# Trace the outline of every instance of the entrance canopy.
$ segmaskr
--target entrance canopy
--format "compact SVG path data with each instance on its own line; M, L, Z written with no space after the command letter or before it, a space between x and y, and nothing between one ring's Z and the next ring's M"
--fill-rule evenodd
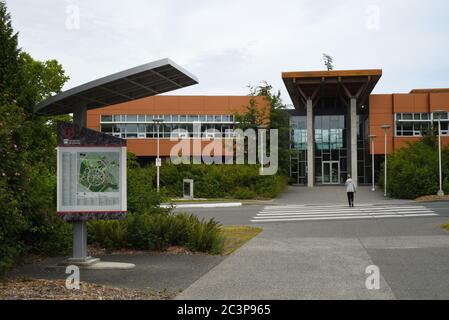
M126 102L133 100L155 95L190 86L198 83L198 79L193 75L169 59L162 59L98 79L68 90L52 97L35 106L35 112L40 114L51 115L58 115L71 113L82 105L88 110Z
M317 103L320 98L333 97L339 97L347 106L349 99L353 98L357 99L357 105L360 106L366 103L367 99L382 75L382 70L376 69L374 70L357 70L335 71L316 71L294 72L286 72L282 73L282 77L291 98L296 109L305 108L307 100L312 100L314 105Z

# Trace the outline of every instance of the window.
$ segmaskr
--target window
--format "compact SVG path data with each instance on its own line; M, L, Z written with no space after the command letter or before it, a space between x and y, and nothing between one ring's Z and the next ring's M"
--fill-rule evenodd
M102 124L101 127L101 132L110 134L111 132L112 134L113 130L114 125L112 124Z
M430 131L431 127L431 115L428 113L399 113L395 115L396 123L396 136L403 136L410 137L412 136L419 137L425 134Z
M112 115L101 115L101 122L112 122Z
M137 115L127 115L125 116L126 118L126 122L137 122Z
M411 113L403 113L402 116L402 120L413 120L413 114Z
M145 122L146 120L145 115L138 115L138 122Z
M199 119L198 115L189 115L188 118L188 122L198 122L198 117Z

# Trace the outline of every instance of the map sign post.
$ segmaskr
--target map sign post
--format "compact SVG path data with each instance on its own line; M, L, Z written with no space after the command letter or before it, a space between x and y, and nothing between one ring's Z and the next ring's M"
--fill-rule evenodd
M125 219L127 212L126 159L127 153L125 140L88 129L75 124L59 122L58 127L57 170L57 211L59 216L66 221L73 223L73 256L69 261L76 264L90 264L99 261L87 256L87 236L86 221L93 220L110 220Z

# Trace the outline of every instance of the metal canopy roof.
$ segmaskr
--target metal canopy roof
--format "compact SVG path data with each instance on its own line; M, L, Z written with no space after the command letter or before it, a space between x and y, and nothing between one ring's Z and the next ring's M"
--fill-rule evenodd
M58 115L71 113L78 107L85 105L88 110L112 105L159 94L193 85L198 83L198 79L193 75L169 59L162 59L98 79L68 90L57 95L53 96L37 105L34 109L36 113L48 115Z
M336 97L345 100L351 97L356 97L358 106L362 105L367 101L368 97L378 82L382 75L382 70L378 69L372 70L346 70L324 71L312 71L286 72L282 73L283 80L289 94L296 109L300 109L304 107L308 98L314 99L314 105L320 98L329 97Z

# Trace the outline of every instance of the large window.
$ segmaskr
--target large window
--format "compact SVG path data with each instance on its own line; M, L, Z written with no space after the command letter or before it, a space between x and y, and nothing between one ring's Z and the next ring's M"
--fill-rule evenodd
M195 123L204 123L207 125L201 125L201 131L204 132L204 129L215 129L216 131L212 136L217 138L230 136L229 130L234 130L234 115L172 115L101 115L100 119L102 132L123 138L158 138L158 126L154 120L157 119L165 120L159 126L159 138L170 138L173 132L178 129L185 131L181 136L196 137L200 136L198 132L193 132Z
M448 125L449 123L449 114L445 112L441 114L437 113L399 113L395 114L395 132L396 136L401 137L420 137L424 135L432 133L432 132L437 133L438 127L438 122L441 118L441 125L442 135L449 135Z

